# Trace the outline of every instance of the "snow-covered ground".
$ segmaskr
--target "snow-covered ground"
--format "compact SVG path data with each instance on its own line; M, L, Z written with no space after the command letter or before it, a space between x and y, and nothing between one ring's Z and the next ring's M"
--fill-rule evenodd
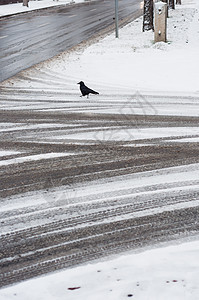
M182 6L176 6L176 10L169 12L168 27L168 43L153 44L153 32L141 32L142 22L141 18L121 29L119 33L120 38L115 40L114 33L86 48L79 48L70 53L64 53L49 61L23 72L23 77L10 79L3 85L9 88L43 91L63 91L63 96L57 96L57 103L51 104L56 105L64 98L77 98L78 104L71 109L76 112L80 110L89 112L114 113L138 113L143 110L143 106L135 105L132 111L132 100L126 101L139 90L139 95L164 95L163 101L157 103L152 96L153 102L145 101L144 112L149 115L151 111L160 115L175 115L198 116L199 81L199 0L182 0ZM137 254L133 253L108 261L90 264L27 281L1 290L0 295L1 300L15 299L26 300L37 300L41 299L56 300L91 299L100 300L104 298L108 300L121 300L131 296L133 299L148 300L197 300L199 293L199 244L198 240L159 249L153 249ZM138 130L130 135L140 139L144 136L163 136L176 137L179 130L186 135L194 132L198 134L197 128L165 128L155 132L152 130ZM83 80L89 85L100 92L100 96L91 96L89 100L85 99L81 107L77 82ZM30 107L31 103L17 103L17 108ZM196 179L195 170L187 175L190 180ZM106 182L103 189L114 190ZM156 178L152 177L157 182L161 182L160 172ZM171 175L175 168L170 168L169 179L174 180ZM179 172L175 180L180 180L183 172ZM124 101L120 108L116 105L117 101ZM184 95L188 97L185 102L179 95ZM75 138L82 139L86 136L82 134ZM46 109L53 108L49 103ZM120 136L116 139L120 140L124 137ZM60 109L67 110L68 106ZM1 105L9 105L5 102ZM197 136L194 142L198 142ZM172 98L173 94L177 98ZM116 101L113 106L112 101Z
M154 35L153 31L142 33L142 17L128 25L119 31L119 39L116 39L114 33L106 37L106 38L91 46L82 52L74 52L68 56L60 56L58 60L54 61L50 66L53 71L65 75L66 81L70 77L70 81L79 82L76 80L83 80L101 94L110 92L115 94L134 93L138 91L142 93L151 91L154 95L154 91L167 94L172 93L172 94L193 93L199 95L199 87L198 83L199 73L199 63L198 56L199 42L198 25L199 13L198 9L192 0L187 0L183 8L176 5L176 10L169 12L170 17L168 20L168 33L167 35L168 43L158 43L154 44Z
M5 289L0 291L0 300L7 300L14 299L19 300L39 300L43 299L54 300L75 300L79 299L86 300L100 300L104 299L111 300L120 300L130 298L138 300L197 300L199 293L199 241L192 241L192 242L156 249L146 251L142 253L136 253L116 258L116 259L78 267L39 278L33 279Z

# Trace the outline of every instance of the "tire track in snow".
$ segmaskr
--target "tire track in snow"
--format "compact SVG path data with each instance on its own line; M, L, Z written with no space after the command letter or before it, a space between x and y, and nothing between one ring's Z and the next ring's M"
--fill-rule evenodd
M1 223L2 233L0 239L0 265L2 272L0 276L0 287L5 285L60 269L124 251L183 237L187 237L198 233L198 174L199 152L197 139L199 135L197 128L199 117L152 115L153 110L147 115L139 115L131 110L132 103L136 106L135 99L129 103L130 95L105 95L99 100L86 101L78 98L75 89L66 95L65 90L51 91L48 86L43 92L41 89L3 88L0 116L1 159L3 163L0 167ZM197 105L194 98L186 98L186 105ZM163 101L154 97L154 102L158 105ZM179 104L183 99L175 98L175 105ZM171 105L171 99L167 98L165 105ZM114 105L116 111L114 114L110 107ZM38 160L32 160L36 155Z

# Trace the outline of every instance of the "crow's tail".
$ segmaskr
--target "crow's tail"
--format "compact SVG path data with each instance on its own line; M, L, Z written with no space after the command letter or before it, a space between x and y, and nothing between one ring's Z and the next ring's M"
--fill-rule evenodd
M93 90L92 89L90 93L95 94L99 94L99 93Z

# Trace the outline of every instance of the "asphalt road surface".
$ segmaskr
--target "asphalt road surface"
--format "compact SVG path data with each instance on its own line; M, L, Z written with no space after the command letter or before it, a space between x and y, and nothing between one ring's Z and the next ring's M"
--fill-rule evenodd
M70 48L91 37L109 26L114 24L115 13L113 0L107 0L103 1L93 1L81 4L69 5L59 8L51 8L44 10L22 14L7 18L1 18L0 23L0 82L11 77L19 72L40 62L48 59ZM123 0L119 2L119 20L125 22L125 18L131 17L135 19L141 12L141 0Z
M199 154L198 143L193 141L199 137L193 130L191 135L183 134L183 128L197 129L199 117L151 115L99 114L102 107L115 107L123 109L126 96L106 95L98 101L86 101L78 96L50 90L6 88L1 87L0 133L1 143L0 189L1 203L0 228L1 232L0 243L0 286L2 287L15 282L110 255L130 250L197 235L199 231L199 220L198 207L195 202L199 196L199 179L188 176L192 172L198 172ZM153 129L161 130L166 127L179 132L177 136L154 137L134 140L132 135L125 141L117 138L117 133ZM178 97L174 99L156 97L151 97L149 102L157 106L161 103L169 107L183 102L185 106L196 105L196 99L189 97L182 99ZM141 185L142 180L148 184ZM181 179L178 173L182 174Z

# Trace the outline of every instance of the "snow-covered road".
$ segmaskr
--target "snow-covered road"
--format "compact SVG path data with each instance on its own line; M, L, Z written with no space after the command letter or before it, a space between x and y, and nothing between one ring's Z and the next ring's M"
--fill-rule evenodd
M126 108L125 97L118 97L115 113L101 113L102 103L96 100L95 112L88 110L88 102L81 102L81 109L75 95L67 96L71 101L64 101L54 94L53 102L44 99L39 100L43 107L35 101L28 102L28 94L23 94L18 104L18 99L12 99L12 109L3 109L0 113L2 122L0 127L1 145L0 177L1 183L1 236L0 240L1 260L1 286L55 270L105 256L174 239L179 239L196 235L198 230L199 181L198 116L193 116L150 114L151 104L147 115L118 113ZM165 98L148 96L146 101L142 103L142 109L154 100L167 103L172 111L172 97ZM177 101L191 102L195 103L195 98L173 97L174 107ZM62 108L53 110L48 108L52 103L57 108L61 104ZM105 100L110 108L109 98ZM136 97L132 106L136 106ZM74 109L73 104L78 106Z

